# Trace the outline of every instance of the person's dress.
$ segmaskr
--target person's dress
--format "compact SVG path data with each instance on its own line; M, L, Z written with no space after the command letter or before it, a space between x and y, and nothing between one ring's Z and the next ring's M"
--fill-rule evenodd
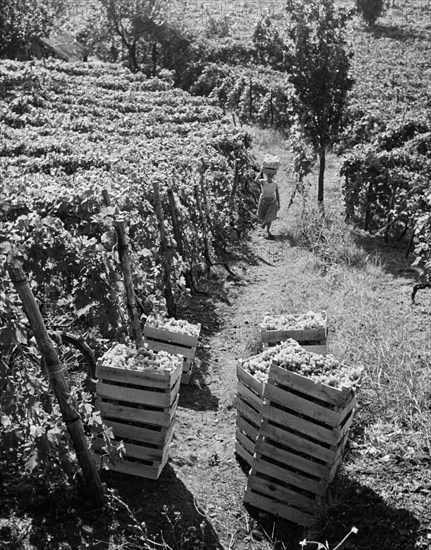
M269 223L274 221L277 217L277 208L278 206L276 194L277 184L273 179L271 183L267 179L262 179L258 181L263 189L259 198L257 215L260 223Z

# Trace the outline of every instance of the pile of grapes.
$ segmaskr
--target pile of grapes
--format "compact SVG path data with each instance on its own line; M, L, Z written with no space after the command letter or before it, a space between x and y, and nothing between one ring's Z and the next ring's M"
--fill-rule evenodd
M162 316L151 315L147 320L147 324L155 328L164 329L169 331L188 335L193 336L199 336L201 326L198 324L192 324L185 320L182 320L171 318L168 319Z
M118 343L108 350L100 359L100 364L105 367L119 368L140 371L149 371L159 373L174 371L182 362L182 358L164 351L155 352L151 350L146 346L136 348L133 344L127 345Z
M326 327L326 312L316 312L309 311L303 314L295 314L273 315L269 313L265 313L264 318L261 324L261 328L267 330L302 330L324 328Z
M352 387L358 384L362 373L362 369L355 367L349 367L340 363L331 355L324 356L304 350L298 343L293 340L288 340L281 344L272 348L267 349L262 353L247 360L242 363L243 368L261 382L265 382L268 380L269 368L272 363L294 373L299 374L317 382L339 389L343 387Z

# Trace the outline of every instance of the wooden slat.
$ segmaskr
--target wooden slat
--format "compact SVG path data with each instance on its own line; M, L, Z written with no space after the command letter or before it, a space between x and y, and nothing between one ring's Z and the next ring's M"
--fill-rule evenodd
M283 518L303 526L309 526L314 522L314 518L313 514L300 511L297 509L287 505L281 504L268 497L255 493L248 489L245 494L244 501L249 504L259 509L272 514L277 517Z
M175 370L171 372L157 373L149 371L138 371L129 369L121 368L108 367L98 364L96 368L96 378L108 380L116 382L136 385L146 387L158 388L163 389L172 387L180 376L182 371L182 366L178 366Z
M335 454L335 448L332 447L328 449L316 443L307 440L300 436L270 425L268 421L265 418L261 424L260 433L263 437L282 442L286 446L290 448L295 449L305 454L318 459L330 465L331 465ZM256 452L260 452L260 443L258 438L256 446Z
M177 391L175 391L164 393L148 390L142 390L133 388L110 385L99 380L96 386L96 394L100 397L131 403L164 408L171 407L177 396ZM178 387L180 381L178 380Z
M237 429L236 432L236 439L239 444L249 453L251 457L253 457L255 445L255 443L248 438L243 432ZM250 460L250 464L251 466L251 462Z
M327 344L320 344L318 345L306 345L302 346L304 350L321 355L326 356L328 352L328 348Z
M275 465L265 460L263 456L256 453L253 458L252 469L253 473L258 474L263 474L273 479L275 484L278 480L290 485L294 488L302 489L319 496L323 496L325 494L328 483L327 479L322 478L318 480L311 479L298 471L294 472L280 466Z
M235 444L235 453L247 463L247 465L251 467L251 465L253 458L252 454L245 448L241 445L241 443L237 440Z
M164 428L159 432L135 426L120 423L108 418L103 418L103 421L106 426L111 427L116 439L126 439L158 445L159 446L163 446L170 437L175 423L175 417L173 420L171 425L167 430Z
M237 396L236 395L234 403L238 413L239 413L244 417L250 422L257 426L260 426L261 418L262 418L261 413L258 412L247 403Z
M259 429L255 427L255 426L251 424L243 417L239 414L237 414L237 418L236 423L237 428L241 430L253 441L255 441L258 435L259 431Z
M276 386L269 382L265 385L264 394L264 398L271 403L275 403L288 408L290 410L322 423L329 427L334 427L339 425L339 421L340 415L339 411L332 411L329 409L313 402L306 397L302 398Z
M237 366L237 376L238 380L242 382L246 386L252 390L255 393L262 397L264 384L258 380L254 377L248 372L239 364Z
M166 454L161 462L155 462L153 466L145 465L125 460L117 463L115 465L108 462L108 466L110 470L118 472L145 478L150 479L157 480L161 473L169 458L168 454Z
M196 351L196 347L188 347L161 341L152 339L151 337L145 336L144 341L152 351L165 351L173 355L179 355L183 357L193 359L195 355Z
M273 364L269 368L268 383L272 384L276 383L281 386L287 387L315 398L342 409L350 402L354 395L354 391L346 388L338 389L316 381Z
M161 340L171 344L175 344L179 345L183 347L188 347L192 348L197 346L199 335L194 335L186 334L167 329L159 328L152 326L147 321L144 327L144 336L153 339Z
M257 447L257 442L255 446L259 449L257 457L260 459L255 462L259 463L266 460L266 457L277 461L290 467L322 479L327 479L330 471L330 465L324 465L313 461L311 456L305 458L296 454L293 451L301 449L296 448L291 451L278 447L267 440L262 440ZM256 470L260 471L260 467L256 466ZM269 463L269 468L273 465ZM262 439L260 435L258 439Z
M307 497L294 490L283 487L265 479L260 478L253 474L253 469L248 478L247 485L247 491L257 492L261 493L282 504L294 506L302 511L312 514L314 511L316 504L316 499Z
M237 387L238 397L249 404L256 409L260 411L263 405L263 401L261 397L257 395L246 386L242 382L238 380Z
M299 343L309 341L315 341L321 344L326 343L327 333L327 329L322 327L313 329L293 330L269 330L261 327L261 341L267 343L278 343L283 342L289 339L292 339Z
M172 406L158 411L154 411L126 406L126 405L107 402L103 400L100 396L96 398L95 407L101 412L103 416L129 421L140 422L143 424L157 425L166 427L170 425L177 408L179 396L177 395L176 399Z
M280 430L282 430L284 426L293 428L297 431L324 443L331 445L337 445L340 439L340 430L336 428L324 427L311 422L305 418L301 418L282 410L278 409L270 404L264 404L262 411L262 417L273 423L280 425Z

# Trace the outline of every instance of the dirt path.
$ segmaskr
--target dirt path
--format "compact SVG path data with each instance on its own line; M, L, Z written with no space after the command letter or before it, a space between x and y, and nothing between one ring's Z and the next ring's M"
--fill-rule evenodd
M275 530L271 519L256 510L249 516L242 503L248 475L235 456L235 420L236 367L238 360L255 353L259 337L259 324L265 312L327 310L332 323L332 333L338 335L329 342L332 353L341 360L361 357L368 362L369 347L385 345L385 316L394 316L393 325L404 335L415 333L423 334L424 350L429 348L429 315L431 311L431 299L426 298L422 307L412 309L410 298L412 279L399 271L409 263L403 259L403 253L390 248L379 250L379 259L358 270L320 263L315 255L295 245L293 225L298 218L299 203L287 212L288 201L293 184L281 185L281 217L273 225L274 240L268 240L260 228L253 231L246 249L241 251L245 259L232 266L240 280L234 281L223 268L214 275L211 296L194 297L184 310L185 318L203 324L192 384L181 388L174 439L171 447L169 463L158 481L137 480L133 486L120 480L120 488L129 502L135 500L152 536L160 532L174 550L203 549L250 550L297 549L304 532L287 522L280 522ZM360 514L371 514L364 522L375 523L376 534L367 535L373 543L380 540L379 520L372 517L372 506L382 505L383 521L398 513L407 539L419 527L395 508L383 506L380 497L370 489L376 481L372 458L365 453L364 472L351 471L345 490L349 497L363 499L355 503ZM330 200L341 205L340 185L335 181L328 189ZM388 548L412 549L395 531ZM378 478L383 492L391 490L392 477L382 472ZM333 522L343 535L350 527L347 517ZM286 182L288 168L283 156L279 178L281 184ZM374 341L370 334L360 335L361 326L375 327ZM419 483L418 473L412 468L408 475ZM419 504L426 510L426 494ZM360 522L353 509L351 521ZM257 159L261 160L264 151L256 151ZM273 543L278 537L284 543L278 546ZM361 243L362 249L370 245L365 240ZM407 470L403 470L403 477L408 480ZM370 249L370 258L378 251ZM138 495L146 495L140 503Z

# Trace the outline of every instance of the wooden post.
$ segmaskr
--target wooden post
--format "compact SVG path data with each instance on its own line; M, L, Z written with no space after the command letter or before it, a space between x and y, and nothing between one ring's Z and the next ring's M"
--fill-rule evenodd
M124 220L118 220L113 222L117 233L119 258L123 274L124 284L126 292L126 306L131 326L130 329L130 336L135 342L137 347L141 347L143 343L142 329L138 313L136 296L134 288L132 269L129 251L129 243ZM105 188L102 193L106 206L112 206L108 191Z
M22 267L15 259L8 264L8 272L22 303L26 315L28 319L44 361L51 385L58 401L64 422L71 438L77 457L78 462L82 470L84 478L92 495L102 507L107 503L105 492L99 477L98 472L87 443L82 424L81 417L70 401L70 394L56 350L48 334L38 306Z
M204 256L206 263L207 270L207 274L210 274L210 269L212 262L211 262L209 241L208 234L208 230L205 218L203 214L202 209L199 193L199 188L198 184L194 184L194 194L198 211L201 221L203 235L204 239L203 238L204 250Z
M388 244L389 236L389 229L392 222L392 211L394 207L395 201L396 196L397 186L395 185L392 191L392 194L390 204L390 208L388 216L386 228L385 227L384 242Z
M273 94L271 89L270 94L270 110L271 122L271 126L275 125L274 124L274 119L273 102Z
M253 120L252 105L252 99L253 101L252 94L252 79L250 76L249 85L249 112L250 120Z
M159 183L153 180L154 201L156 217L157 217L160 236L160 247L163 272L164 292L168 315L175 317L176 313L176 305L172 288L170 274L172 270L172 254L169 250L170 246L169 245L164 222L160 193Z
M230 198L231 208L233 205L234 199L235 197L239 182L239 163L240 165L239 159L236 159L235 162L234 171L234 175Z
M180 229L179 214L174 195L172 188L169 188L167 191L169 202L171 214L174 236L177 246L178 251L182 258L185 263L188 264L188 261L186 257L184 244L182 235ZM194 288L191 269L188 269L184 274L187 286L190 288Z

